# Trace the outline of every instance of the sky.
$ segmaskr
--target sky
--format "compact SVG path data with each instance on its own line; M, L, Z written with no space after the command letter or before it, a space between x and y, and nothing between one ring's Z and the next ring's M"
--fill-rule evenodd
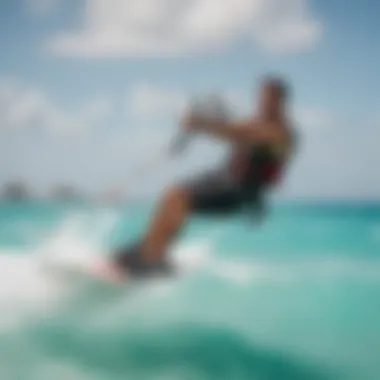
M290 112L301 139L299 151L278 194L287 198L379 199L380 195L380 177L376 166L380 163L380 101L378 96L380 57L380 3L374 0L188 0L1 0L0 8L0 184L15 180L27 182L35 192L45 192L57 185L68 183L90 193L102 192L110 187L123 186L128 191L155 193L175 178L187 176L216 165L226 152L226 146L197 137L183 157L164 159L163 152L178 129L179 116L191 97L217 92L225 95L237 117L253 111L258 78L268 73L284 76L292 86Z

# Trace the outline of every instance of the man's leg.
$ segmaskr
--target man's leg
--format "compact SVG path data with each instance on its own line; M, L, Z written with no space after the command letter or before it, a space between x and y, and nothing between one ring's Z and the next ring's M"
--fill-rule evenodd
M178 187L173 187L166 192L153 216L147 231L143 237L140 247L142 255L147 261L151 260L154 261L161 258L165 255L167 248L180 230L190 211L190 202L189 191L184 188Z
M207 174L194 180L167 190L154 213L146 233L143 236L135 245L123 247L116 254L114 258L117 267L121 269L131 268L136 274L140 271L144 272L149 267L163 264L165 267L165 257L168 248L180 230L190 213L216 214L227 214L236 209L240 202L239 191L236 190L224 176L217 172L211 174Z
M167 248L175 236L179 231L189 212L190 208L190 200L189 191L180 187L175 187L166 191L155 212L148 228L142 239L137 244L130 246L121 246L115 253L112 262L99 262L95 264L94 271L114 282L123 282L125 274L124 272L127 267L135 274L141 275L141 265L145 266L151 263L163 261Z
M164 257L168 248L180 230L189 215L193 213L220 215L228 214L236 209L240 202L240 198L238 194L226 185L223 177L217 176L200 180L187 186L182 186L174 187L168 190L161 201L143 238L140 245L142 254L147 260L154 260Z

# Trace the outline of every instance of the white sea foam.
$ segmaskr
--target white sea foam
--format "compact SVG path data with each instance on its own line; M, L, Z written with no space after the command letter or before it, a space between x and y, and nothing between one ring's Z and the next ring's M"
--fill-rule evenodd
M240 285L247 285L255 282L268 283L272 282L276 283L281 282L308 282L313 281L322 283L327 281L352 280L358 280L368 282L380 282L380 260L362 260L345 258L337 257L339 258L319 259L321 258L274 261L255 260L243 261L227 260L221 261L215 260L210 269L210 273Z
M19 250L0 249L0 327L7 328L23 321L36 313L43 313L49 311L61 297L70 287L70 282L61 280L52 269L60 267L71 268L80 268L88 265L94 260L94 256L100 254L95 248L94 240L83 235L84 227L88 222L88 215L74 214L63 222L39 248L26 248ZM94 229L95 233L110 229L115 221L113 215L107 214L105 218L101 218L98 227Z
M13 252L5 253L3 250L0 254L0 276L1 280L0 293L0 328L8 328L23 321L32 315L37 312L47 312L52 305L55 298L61 291L59 284L42 275L37 261L31 256Z

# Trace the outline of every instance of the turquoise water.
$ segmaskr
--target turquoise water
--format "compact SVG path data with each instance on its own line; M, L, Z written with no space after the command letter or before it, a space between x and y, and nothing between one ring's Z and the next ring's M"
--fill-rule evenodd
M150 205L136 204L119 209L45 203L1 204L0 211L0 380L21 380L76 379L80 380L157 379L231 379L290 380L337 379L380 380L380 204L291 204L275 206L267 223L256 229L246 217L218 221L193 219L172 254L189 269L179 279L121 287L98 283L80 276L64 275L48 269L44 263L105 254L114 246L138 236L149 217Z

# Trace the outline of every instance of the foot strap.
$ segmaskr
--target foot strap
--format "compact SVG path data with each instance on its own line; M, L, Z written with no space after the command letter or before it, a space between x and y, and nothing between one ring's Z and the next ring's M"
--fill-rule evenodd
M117 251L114 257L115 263L125 272L129 275L136 277L141 277L164 276L171 275L173 272L172 268L166 260L162 259L152 262L144 260L144 258L141 251L140 244L135 244L131 246L123 247Z

